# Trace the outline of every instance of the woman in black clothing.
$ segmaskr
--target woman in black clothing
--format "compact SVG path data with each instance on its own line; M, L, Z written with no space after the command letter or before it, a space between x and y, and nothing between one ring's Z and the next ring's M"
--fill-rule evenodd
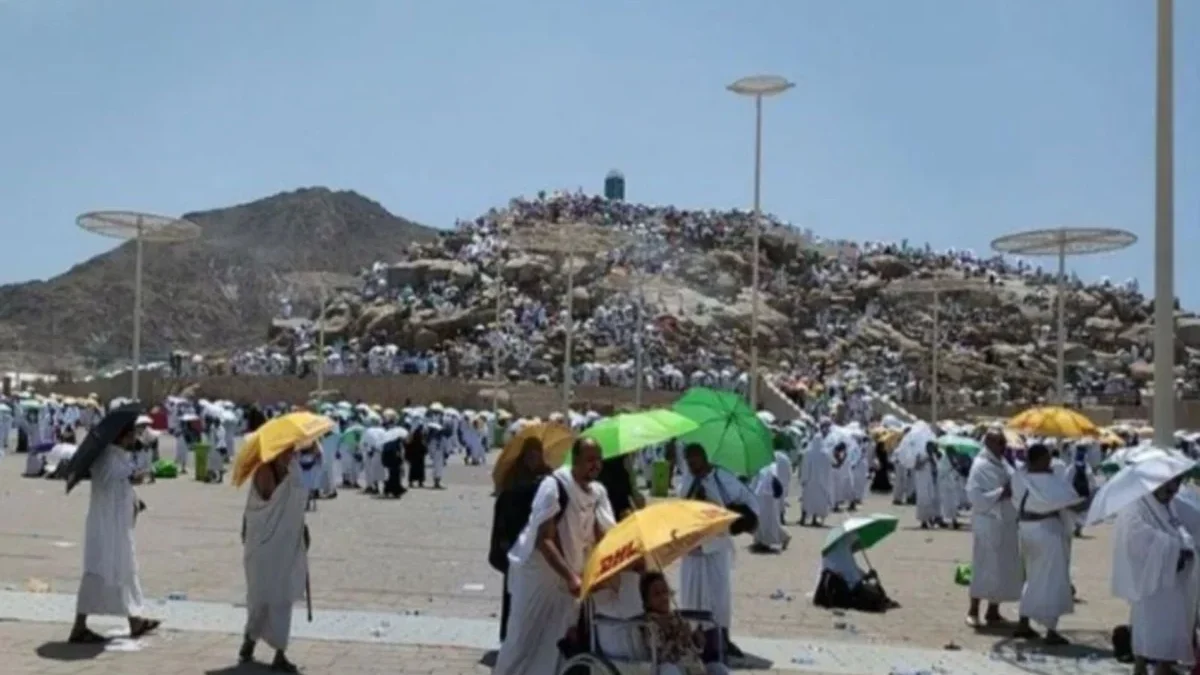
M645 501L643 496L637 491L631 478L630 465L632 461L633 455L624 456L608 459L603 461L598 480L606 489L613 512L618 521L622 519L631 511L644 505Z
M495 501L489 552L489 564L504 575L500 624L500 640L504 642L511 605L511 596L507 583L509 563L508 554L528 522L532 511L533 501L541 481L551 471L544 461L543 446L539 438L528 438L522 446L520 456L503 481Z
M871 491L877 493L891 493L893 488L890 478L890 473L892 466L884 442L880 441L876 443L875 455L876 453L876 470L870 488Z
M409 487L424 487L425 473L425 459L427 452L424 438L426 431L424 427L417 427L409 437L405 449L405 459L408 463Z

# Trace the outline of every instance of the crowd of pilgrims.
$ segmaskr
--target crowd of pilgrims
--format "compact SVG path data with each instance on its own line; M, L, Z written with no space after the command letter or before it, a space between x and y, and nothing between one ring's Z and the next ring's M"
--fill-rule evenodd
M473 264L480 279L513 254L502 235L533 223L583 221L613 228L627 234L633 243L610 251L607 264L652 273L671 272L682 244L710 249L739 250L744 247L751 215L742 211L693 210L625 203L578 192L558 192L514 200L477 218L457 223L454 234L433 245L415 245L396 260L379 262L361 271L360 297L366 303L380 298L447 317L489 302L482 297L492 283L476 279L460 287L453 278L416 287L388 285L388 264L416 258L454 260ZM402 349L383 335L365 335L332 341L321 355L310 326L296 325L290 348L266 345L218 361L179 351L159 367L167 374L185 377L221 372L266 376L310 373L322 362L330 374L422 374L471 378L493 378L495 346L501 347L503 376L517 380L551 382L561 380L561 368L551 367L542 352L549 336L563 330L568 318L561 298L535 296L513 284L504 289L506 302L500 326L477 326L427 349ZM714 328L702 350L672 350L668 343L670 327L652 319L665 311L652 296L627 292L612 295L573 322L577 338L616 349L606 361L579 362L571 374L577 384L634 387L634 355L640 315L647 387L675 390L745 377L732 359L737 336L729 329ZM993 282L1018 278L1037 289L1028 301L1050 306L1053 275L1024 261L952 249L940 251L907 243L830 241L803 232L815 252L805 278L790 278L769 268L763 270L763 287L782 294L790 287L847 289L861 276L860 260L877 255L893 256L912 268L914 275L947 270ZM923 325L915 314L926 308L897 302L872 304L862 311L833 308L820 313L803 350L783 361L763 363L773 375L792 382L817 383L831 364L807 357L854 336L866 318L877 317L900 329ZM863 370L865 385L901 403L928 403L930 391L929 375L893 348L849 355ZM1126 372L1103 372L1093 367L1071 367L1066 385L1069 401L1099 396L1137 397L1139 389ZM1043 396L1046 392L1015 392L1000 374L991 385L977 389L944 387L941 395L947 403L994 404ZM949 350L961 349L957 327L987 322L987 310L944 298L942 312ZM1068 281L1069 290L1098 291L1131 307L1145 302L1135 281L1086 283L1073 275ZM1125 367L1152 358L1151 345L1143 340L1118 354ZM281 315L291 316L293 302L282 297ZM1181 385L1190 392L1200 378L1187 378ZM790 226L768 217L769 230Z
M672 442L631 455L603 461L597 444L581 436L572 447L569 467L548 468L538 439L527 440L515 465L498 488L488 560L505 578L500 630L502 645L494 673L554 672L554 665L576 637L577 596L586 556L607 529L645 504L651 462L666 460L674 495L717 503L743 514L729 534L705 544L682 559L678 608L711 613L716 627L696 636L685 629L670 608L668 581L654 570L633 569L593 596L598 613L617 617L647 614L662 624L653 637L682 673L722 673L723 661L742 654L731 640L734 536L751 535L751 552L786 551L791 537L784 528L793 485L798 486L799 526L824 526L832 513L857 511L869 492L890 493L895 505L915 504L915 521L923 528L957 528L965 512L973 535L966 624L975 627L1004 625L1001 603L1018 603L1013 636L1061 646L1060 618L1074 611L1075 591L1071 578L1072 536L1080 536L1083 512L1098 486L1097 472L1109 449L1091 442L1015 445L1009 432L995 426L982 433L983 450L972 460L938 445L940 430L922 422L907 426L886 415L871 433L859 422L775 425L769 414L759 413L777 434L776 459L753 476L739 476L709 462L703 447ZM426 463L432 468L432 487L443 487L445 460L458 453L466 464L485 464L488 449L503 444L537 421L456 410L436 404L393 410L346 402L319 408L340 426L312 448L299 448L271 466L271 476L256 477L243 530L257 532L274 509L300 509L289 521L303 528L303 512L344 487L394 496L425 483ZM186 448L206 439L219 456L208 477L219 482L235 440L291 407L264 407L171 398L152 408L117 444L122 451L95 467L80 604L73 640L99 639L86 626L87 614L127 615L133 635L145 634L159 624L140 615L141 591L135 570L120 566L133 560L131 531L138 509L107 522L92 514L110 501L134 500L127 479L150 480L144 456L156 454L157 439L172 437L178 450L173 461L183 472L190 466ZM1118 651L1169 673L1164 664L1193 662L1193 639L1200 582L1195 553L1200 534L1200 496L1180 479L1171 480L1117 514L1112 592L1132 605L1131 624L1117 627ZM858 567L853 537L824 552L813 602L825 607L881 612L896 606L873 570ZM104 409L97 402L42 399L37 405L15 400L0 403L0 431L6 439L15 421L24 450L33 456L46 438L98 423ZM286 670L290 602L283 628L266 599L296 593L295 585L268 584L260 566L281 569L278 557L305 558L300 552L282 550L246 567L252 583L244 657L261 638L277 649L277 663ZM619 654L631 637L612 627L598 631L607 654ZM593 412L553 418L580 431L602 418ZM102 538L130 548L115 558L93 553ZM903 434L891 451L879 430ZM285 490L287 499L271 500L273 490Z

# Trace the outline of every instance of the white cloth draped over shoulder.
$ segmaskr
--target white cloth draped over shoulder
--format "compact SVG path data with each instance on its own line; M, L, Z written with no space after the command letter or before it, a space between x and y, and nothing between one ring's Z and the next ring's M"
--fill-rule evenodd
M783 546L790 538L783 528L781 521L786 508L786 501L791 475L791 467L790 462L785 454L776 451L774 462L762 468L757 475L752 485L759 507L759 517L758 527L754 535L754 543L764 546ZM781 489L779 498L775 496L775 486L777 482Z
M915 459L912 472L916 490L916 517L919 523L928 523L941 517L938 485L942 478L938 474L937 460L926 451L922 451Z
M830 455L824 451L824 440L819 434L814 436L800 462L801 507L803 515L824 519L832 510L835 498L834 483L834 469Z
M133 470L127 451L112 444L102 452L91 467L90 495L85 530L83 573L77 599L77 613L85 615L140 616L143 599L138 573L134 533L136 500L131 481Z
M1011 481L1011 469L1005 461L997 457L989 449L979 453L972 464L967 481L968 499L971 505L972 549L972 578L969 595L973 598L999 603L1019 600L1021 595L1023 580L1017 530L1017 511L1011 500L1002 496L1005 488Z
M1019 518L1021 513L1052 516L1036 520L1021 520L1018 527L1021 555L1026 578L1020 601L1020 615L1038 622L1052 630L1056 630L1058 618L1073 611L1074 604L1070 578L1070 550L1074 519L1071 508L1083 503L1084 498L1080 497L1069 483L1056 473L1033 473L1022 470L1014 473L1012 502L1017 505Z
M597 531L605 532L615 524L607 493L602 484L593 481L585 488L575 481L568 467L557 470L542 480L535 495L529 519L508 555L510 562L508 585L512 600L508 631L492 671L493 675L519 675L556 672L560 655L557 644L577 615L577 601L569 594L565 581L556 573L537 548L538 534L542 525L556 518L558 539L567 565L580 576L588 555L596 543ZM560 517L559 490L567 492L567 510Z
M707 541L682 559L680 573L681 589L680 608L712 612L716 624L724 628L730 628L732 619L732 594L731 575L734 559L734 543L729 533ZM761 517L761 511L754 494L731 473L715 466L706 476L698 480L688 472L684 474L679 494L686 498L700 499L724 506L739 503L744 504Z
M245 511L244 567L247 589L247 616L246 635L253 640L262 640L275 650L285 650L290 637L292 611L295 602L304 597L308 569L307 554L304 545L304 517L308 495L302 482L300 465L294 458L288 465L287 475L276 488L269 499L264 500L252 483L249 489Z
M950 457L950 452L942 449L936 464L937 470L937 487L939 514L947 524L957 519L964 489L963 480Z
M1194 540L1168 507L1150 494L1119 512L1114 533L1112 593L1132 604L1131 627L1134 654L1148 659L1189 664L1194 662L1193 640L1200 594L1200 569L1194 556L1180 569L1181 552L1197 549Z

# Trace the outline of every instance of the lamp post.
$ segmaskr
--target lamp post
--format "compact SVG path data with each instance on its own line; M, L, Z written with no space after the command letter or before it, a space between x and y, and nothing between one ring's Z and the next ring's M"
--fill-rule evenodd
M753 206L752 249L751 334L750 347L749 400L752 408L757 408L758 394L758 358L757 339L759 304L759 254L761 227L761 210L762 116L763 98L780 94L792 88L795 84L780 76L772 75L756 75L742 78L727 86L728 90L738 95L754 97L755 103L755 134Z
M1157 0L1156 72L1155 193L1155 266L1153 427L1155 444L1161 447L1173 447L1175 430L1174 355L1175 326L1174 311L1174 162L1173 105L1174 101L1173 72L1174 47L1173 32L1173 0Z
M1110 252L1125 248L1138 241L1135 234L1120 229L1077 227L1062 227L1050 229L1032 230L1002 236L992 241L991 246L995 251L1005 254L1025 256L1055 256L1058 263L1057 285L1056 392L1056 404L1065 404L1065 351L1066 335L1065 312L1066 280L1065 260L1068 255L1083 255Z
M939 418L939 404L938 400L939 382L940 328L940 295L948 293L986 290L986 284L978 281L963 278L943 277L926 279L912 278L891 283L884 290L884 294L895 296L929 295L932 303L931 311L932 317L931 362L931 405L930 424L935 426Z
M137 400L139 396L139 380L141 360L141 338L143 307L143 246L145 242L156 243L167 243L184 241L200 237L201 231L198 226L187 220L146 213L123 211L95 211L77 216L76 223L80 228L109 237L135 241L135 268L132 347L131 399Z

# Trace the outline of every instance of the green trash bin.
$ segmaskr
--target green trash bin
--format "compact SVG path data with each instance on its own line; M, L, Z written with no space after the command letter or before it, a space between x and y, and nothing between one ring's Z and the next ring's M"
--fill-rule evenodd
M193 458L193 467L195 479L202 482L207 481L208 465L208 458L211 448L208 444L200 443L190 445L190 451Z
M667 497L670 489L670 469L667 460L663 459L657 459L652 463L651 470L651 496L658 498Z

